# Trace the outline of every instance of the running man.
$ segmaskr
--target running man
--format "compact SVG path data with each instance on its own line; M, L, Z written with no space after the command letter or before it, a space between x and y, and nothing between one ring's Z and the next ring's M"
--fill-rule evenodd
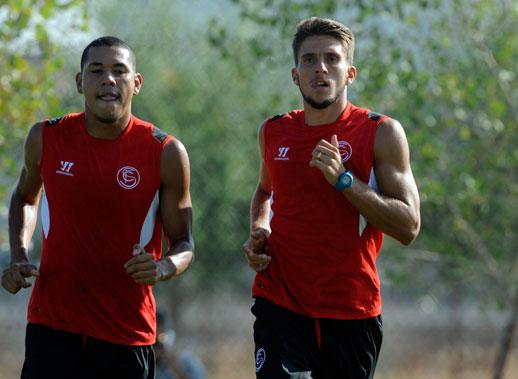
M347 98L347 90L358 73L353 63L354 39L352 32L344 25L333 20L313 17L300 22L293 39L294 67L291 72L293 82L300 89L304 108L270 118L259 128L258 139L262 158L258 185L251 202L251 233L243 248L248 264L257 272L253 287L254 334L257 379L299 378L330 379L342 378L360 379L373 377L382 340L380 283L376 267L376 260L385 233L406 245L417 237L420 227L419 196L410 165L408 142L401 124L394 119L351 104Z
M179 276L187 270L193 259L194 248L191 227L190 169L187 152L180 141L132 114L132 99L141 89L143 78L137 71L134 52L126 43L115 37L102 37L93 41L84 49L81 59L81 72L76 75L77 91L84 96L85 111L36 123L31 129L25 142L24 163L19 180L10 202L9 225L11 264L2 273L2 286L13 294L30 286L29 277L36 277L28 309L25 360L21 378L153 378L155 369L153 345L156 337L155 302L152 290L154 284ZM40 202L42 223L42 249L39 269L29 261L28 249L37 220ZM167 250L162 254L162 233L167 241Z

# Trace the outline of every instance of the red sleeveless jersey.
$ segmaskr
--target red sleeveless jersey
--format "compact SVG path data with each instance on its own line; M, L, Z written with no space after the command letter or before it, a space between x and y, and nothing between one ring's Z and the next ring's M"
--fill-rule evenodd
M160 186L160 167L161 155L165 142L171 138L149 123L131 116L129 124L116 140L97 139L87 134L84 113L67 115L60 119L45 122L42 129L43 148L40 169L44 190L41 209L43 239L40 269L29 304L28 321L61 330L82 334L114 343L128 345L149 345L155 343L155 302L151 286L136 284L122 266L132 257L132 246L137 243L145 244L145 249L157 258L161 256L162 226L158 211L158 193Z
M356 209L341 192L334 189L319 170L309 166L312 151L321 139L330 141L333 134L337 135L343 162L356 178L375 188L374 167L374 141L377 127L385 117L349 103L335 123L316 126L305 125L303 110L297 110L268 120L263 127L264 135L264 163L270 177L273 189L271 201L272 208L271 233L267 244L271 262L266 270L256 275L253 288L253 295L262 297L301 314L316 318L355 319L374 317L381 313L380 283L376 267L376 259L382 243L383 233L366 222Z

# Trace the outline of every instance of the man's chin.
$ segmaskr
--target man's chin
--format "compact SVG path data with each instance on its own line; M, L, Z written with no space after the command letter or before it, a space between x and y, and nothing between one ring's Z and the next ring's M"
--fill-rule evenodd
M96 118L99 122L107 124L111 124L115 123L118 119L119 118L114 115L96 115Z
M320 110L324 109L335 103L336 99L337 98L330 98L319 102L314 99L310 97L307 97L303 95L305 102L309 104L312 108Z
M121 118L122 114L118 108L114 107L110 108L112 109L98 109L97 112L94 112L94 115L97 120L98 121L102 123L108 124L112 124L114 123Z
M334 97L330 97L326 99L319 101L309 96L307 96L303 93L301 89L300 90L301 94L305 102L315 109L320 110L324 109L335 103L338 97L338 96Z

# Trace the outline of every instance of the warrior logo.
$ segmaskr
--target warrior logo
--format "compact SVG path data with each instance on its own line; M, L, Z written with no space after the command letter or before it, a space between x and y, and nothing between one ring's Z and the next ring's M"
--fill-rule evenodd
M276 160L289 160L289 157L287 157L288 152L290 148L291 147L279 147L278 150L278 155L273 159Z
M73 162L65 161L60 161L60 166L59 170L56 170L56 173L68 176L74 176L74 174L70 172L74 164Z

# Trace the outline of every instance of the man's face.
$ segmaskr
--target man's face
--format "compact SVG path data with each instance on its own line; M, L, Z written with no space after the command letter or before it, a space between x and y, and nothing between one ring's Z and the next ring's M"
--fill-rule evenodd
M76 80L78 91L84 95L86 111L92 114L99 122L112 124L128 116L131 112L131 103L133 95L138 94L142 81L142 76L134 71L134 64L129 51L124 48L103 46L90 48L86 61L82 69L83 71L77 75Z
M350 84L354 79L356 72L354 66L349 66L346 60L344 48L339 40L330 36L324 35L318 35L309 37L303 41L298 54L298 63L297 67L292 69L292 77L296 85L298 85L305 102L316 109L323 109L335 103L344 93L346 86Z

